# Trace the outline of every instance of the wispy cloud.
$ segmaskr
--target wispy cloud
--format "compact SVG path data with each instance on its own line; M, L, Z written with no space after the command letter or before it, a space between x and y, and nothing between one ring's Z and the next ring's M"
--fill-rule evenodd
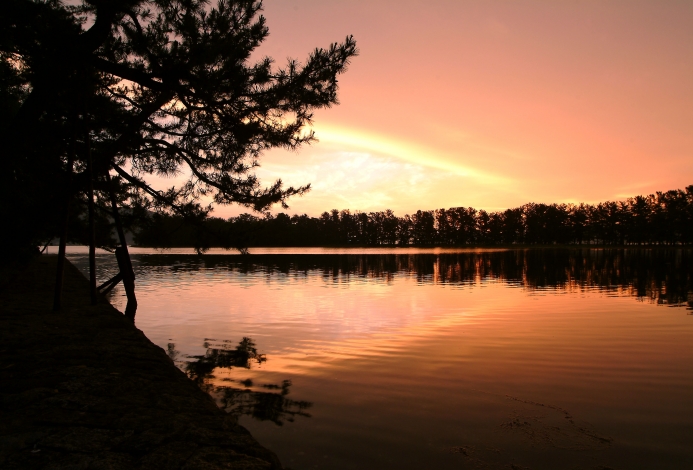
M450 155L439 148L426 146L415 142L369 132L358 129L323 125L317 126L315 130L320 142L332 146L340 146L350 149L357 149L375 155L392 158L420 166L432 168L454 174L458 176L482 180L492 184L508 184L510 179L494 172L469 165L464 164L464 155Z

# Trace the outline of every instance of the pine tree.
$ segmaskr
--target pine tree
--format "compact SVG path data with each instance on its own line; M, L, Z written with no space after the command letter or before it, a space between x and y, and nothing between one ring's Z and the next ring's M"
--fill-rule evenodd
M2 112L13 114L10 119L3 119L2 139L10 142L5 151L12 170L3 175L7 196L29 184L36 189L30 205L24 204L22 211L3 211L11 225L21 225L28 212L59 214L64 227L58 230L53 219L37 224L31 241L44 232L65 234L70 207L81 201L84 208L92 202L116 221L121 245L127 251L122 228L125 216L148 210L173 213L202 221L211 207L202 204L204 197L216 204L238 203L260 211L278 203L285 207L287 198L307 192L310 186L284 188L280 179L264 187L255 175L262 153L272 148L296 149L316 139L309 129L314 110L337 104L337 79L357 52L353 37L312 52L304 63L293 60L280 67L267 57L254 61L251 56L268 34L260 0L220 0L212 4L204 0L85 0L76 6L59 0L8 0L0 23L0 51L3 64L3 82L13 86ZM153 188L146 180L148 176L186 175L186 182L163 191Z

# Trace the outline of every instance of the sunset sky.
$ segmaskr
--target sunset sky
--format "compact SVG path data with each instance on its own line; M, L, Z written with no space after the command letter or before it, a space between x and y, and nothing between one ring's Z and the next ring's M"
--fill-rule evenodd
M331 208L370 211L393 209L398 216L420 209L467 206L496 211L528 202L598 202L693 185L693 1L586 0L576 1L356 0L265 0L263 8L271 36L258 51L283 63L290 57L302 60L317 46L325 47L353 33L361 53L340 80L340 106L316 112L314 129L320 142L294 153L278 151L264 155L258 174L267 185L278 177L292 185L312 184L313 190L304 197L291 199L289 213L316 215ZM249 211L241 206L219 207L214 214L225 217Z

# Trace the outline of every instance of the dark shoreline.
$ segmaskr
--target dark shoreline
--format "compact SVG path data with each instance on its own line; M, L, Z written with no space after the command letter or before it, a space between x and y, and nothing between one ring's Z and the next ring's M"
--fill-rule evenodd
M648 251L693 250L693 244L666 245L662 244L636 245L581 244L503 244L487 245L483 244L473 245L366 245L354 244L352 245L309 245L251 246L244 248L250 251L246 255L256 254L252 250L281 249L322 249L335 250L348 249L377 250L381 249L399 251L406 255L407 250L434 250L438 249L446 251L472 252L481 250L500 251L516 250L521 251L533 250L537 251L546 250L601 250ZM132 250L155 250L165 255L169 250L190 250L192 254L204 255L209 254L209 250L222 250L227 253L237 255L241 254L237 248L231 248L220 246L210 246L205 248L199 253L195 253L196 248L189 245L156 246L138 245L133 244L128 246ZM72 254L69 249L78 247L86 250L89 246L76 244L68 244L68 255ZM57 250L57 244L51 244L47 247ZM140 254L135 251L130 254Z
M67 263L62 311L51 311L52 293L56 256L38 256L4 285L0 294L0 466L9 469L73 468L144 469L282 469L274 454L261 446L248 432L214 404L213 400L184 375L171 361L163 350L152 343L119 312L104 300L96 306L89 305L88 282L73 265Z

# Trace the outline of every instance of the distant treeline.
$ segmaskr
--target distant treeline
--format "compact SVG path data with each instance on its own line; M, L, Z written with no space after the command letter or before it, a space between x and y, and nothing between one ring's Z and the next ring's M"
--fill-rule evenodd
M135 237L137 245L163 247L192 246L200 248L217 247L296 246L430 246L587 244L620 245L693 245L693 184L684 190L674 190L630 198L624 201L610 201L597 204L549 204L529 203L519 207L497 212L488 212L468 207L419 211L398 218L392 210L368 213L348 210L325 212L318 218L305 215L267 214L260 217L246 213L226 220L212 217L192 224L176 216L153 214Z

